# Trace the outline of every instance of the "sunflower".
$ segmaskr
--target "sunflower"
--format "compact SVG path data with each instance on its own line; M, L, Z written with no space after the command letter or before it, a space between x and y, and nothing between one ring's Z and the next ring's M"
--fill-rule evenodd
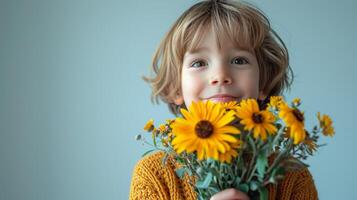
M254 99L249 99L245 100L242 100L237 110L237 116L241 119L240 123L244 125L244 129L246 130L253 131L253 137L257 139L257 138L261 138L264 142L267 138L267 134L274 134L277 132L277 128L273 125L275 119L274 115L270 112L266 110L260 110L257 101Z
M232 158L237 157L238 155L238 148L240 148L242 144L243 143L239 140L238 142L234 143L232 143L232 148L224 153L220 154L219 156L219 160L222 162L231 163Z
M320 112L318 112L317 116L320 123L320 128L321 126L323 130L322 133L326 136L333 136L335 132L334 129L334 127L332 125L332 120L329 116L324 114L325 115L322 115L321 117Z
M298 107L301 103L301 99L299 98L295 98L294 100L293 98L292 104L296 107Z
M293 140L295 145L296 144L297 144L304 140L306 135L304 128L304 113L299 110L300 109L295 108L291 108L285 103L281 103L279 107L280 109L279 116L285 123L290 129L290 133L289 135Z
M238 142L238 139L232 134L239 134L240 132L236 127L228 125L234 118L234 111L225 112L221 104L216 104L210 101L204 102L200 101L196 103L193 101L188 110L184 109L180 110L184 118L177 118L171 126L174 137L172 144L177 153L181 153L185 151L189 153L196 151L199 160L210 158L217 160L219 160L219 153L225 153L231 149L233 144Z
M228 102L222 103L222 107L223 106L225 110L229 111L230 110L236 111L238 106L238 102L234 101L232 101Z
M159 126L159 130L161 133L167 130L166 124L162 124Z
M152 124L154 124L154 120L152 119L150 119L146 124L143 129L146 131L150 132L154 129L154 125Z
M303 142L306 146L309 152L309 153L313 154L312 153L317 151L317 145L313 139L311 138L307 138L309 139L304 140L304 142Z
M271 96L270 99L270 101L268 105L268 108L277 109L282 102L284 101L282 96Z
M167 119L166 122L166 124L171 125L174 121L174 119Z
M285 138L291 138L290 134L291 130L291 128L289 127L284 127L283 132L284 133L283 136Z

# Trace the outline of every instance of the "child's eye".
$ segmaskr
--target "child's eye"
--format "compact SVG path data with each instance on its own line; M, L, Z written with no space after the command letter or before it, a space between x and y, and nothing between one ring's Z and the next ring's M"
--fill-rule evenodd
M191 66L191 67L195 68L199 68L200 67L205 66L205 62L203 61L196 61L192 63Z
M234 58L231 63L231 64L235 64L240 65L249 64L248 60L246 58L242 57L236 57L238 58Z

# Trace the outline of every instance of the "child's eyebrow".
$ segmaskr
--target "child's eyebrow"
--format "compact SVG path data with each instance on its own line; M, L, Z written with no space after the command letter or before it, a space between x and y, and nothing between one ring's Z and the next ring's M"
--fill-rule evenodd
M205 47L198 47L200 48L196 48L186 52L186 54L196 54L202 52L208 51L209 52L210 51L209 48Z
M237 53L241 53L251 55L252 55L253 57L254 53L248 50L242 49L236 49L235 52Z
M185 57L189 55L192 55L197 54L201 52L210 52L210 49L206 47L198 47L200 48L196 48L186 52L185 55ZM233 52L238 53L244 53L250 55L254 55L249 50L237 48L235 48L234 47Z

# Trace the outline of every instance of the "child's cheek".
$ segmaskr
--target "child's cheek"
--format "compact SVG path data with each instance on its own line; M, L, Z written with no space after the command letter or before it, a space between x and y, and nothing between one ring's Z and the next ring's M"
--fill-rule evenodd
M238 84L241 90L243 90L243 91L245 98L257 98L259 94L259 75L253 71L249 71L246 73L241 75L238 79L239 83Z
M204 76L202 76L202 74L195 72L189 72L185 71L187 72L183 72L182 77L182 91L184 99L186 106L190 106L188 105L193 101L197 102L198 101L203 97L202 94L204 91L204 85L205 87L204 80Z

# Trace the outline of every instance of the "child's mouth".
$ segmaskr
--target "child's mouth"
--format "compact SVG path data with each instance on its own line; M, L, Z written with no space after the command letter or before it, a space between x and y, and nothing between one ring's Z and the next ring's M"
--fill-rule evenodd
M214 102L224 102L239 101L239 98L237 97L226 94L217 94L219 95L215 95L208 98L206 99Z
M235 97L215 97L208 99L214 102L227 102L236 101L239 99Z

